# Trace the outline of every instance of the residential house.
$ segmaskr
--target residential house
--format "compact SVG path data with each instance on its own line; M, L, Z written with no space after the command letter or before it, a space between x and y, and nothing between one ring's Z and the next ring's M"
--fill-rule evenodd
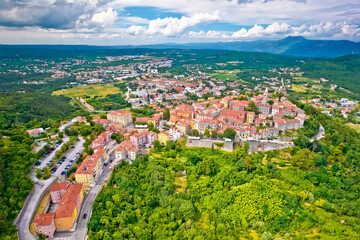
M41 234L45 235L46 238L54 238L54 233L56 229L55 222L54 217L55 219L55 213L45 213L43 214L39 214L35 217L34 221L35 225L35 231L37 234Z
M166 145L167 141L171 140L169 138L169 131L163 131L165 132L160 132L158 135L158 140L161 144Z
M54 183L50 188L50 194L52 203L59 203L62 197L69 185L70 184L65 182L62 182L58 183Z
M139 148L135 147L131 147L128 151L128 155L130 160L133 161L137 158L136 157L139 153Z
M81 207L82 199L83 201L83 188L82 184L71 184L63 196L59 204L59 208L55 211L55 225L57 231L67 231L71 230L76 220Z
M118 123L122 126L120 127L126 127L132 124L132 118L131 113L127 112L112 112L107 115L108 120L110 120L112 122Z

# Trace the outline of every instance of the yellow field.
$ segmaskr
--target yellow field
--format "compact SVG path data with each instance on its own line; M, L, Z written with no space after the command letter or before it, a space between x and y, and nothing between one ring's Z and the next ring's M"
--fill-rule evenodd
M88 96L88 97L92 98L96 96L105 96L110 94L114 94L121 93L120 89L114 86L114 82L110 84L97 84L78 86L74 86L76 87L60 90L58 90L53 92L54 95L60 95L71 96L75 98L81 97L83 98Z
M186 184L185 176L180 176L182 177L175 177L174 185L175 184L177 188L176 190L176 193L183 192L185 192Z
M298 77L293 77L294 81L301 81L305 82L303 81L310 83L310 82L313 83L319 83L320 81L321 80L312 79L305 77L300 77L296 76Z
M360 124L347 123L346 125L354 129L358 132L360 132Z
M40 214L44 213L45 207L50 197L50 192L49 192L45 194L41 201L35 214L34 213L34 218L39 214ZM31 234L35 234L35 223L32 221L30 225L30 231L33 233Z
M305 87L306 86L300 85L292 84L292 89L296 92L308 92L317 93L321 93L320 91Z

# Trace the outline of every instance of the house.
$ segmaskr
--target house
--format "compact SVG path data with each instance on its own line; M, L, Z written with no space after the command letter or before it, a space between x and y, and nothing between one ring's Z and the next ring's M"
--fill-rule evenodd
M191 125L188 123L184 121L180 121L176 123L176 127L181 131L182 131L184 135L188 133L188 131L189 133L191 129Z
M263 119L264 118L257 117L259 118L255 118L255 126L258 126L262 123Z
M97 148L96 150L95 148L93 155L89 156L86 157L83 161L80 167L76 170L75 175L75 179L77 183L80 183L84 185L84 188L88 189L91 186L95 184L96 177L96 173L97 171L103 163L105 159L106 155L106 150L104 149Z
M83 184L70 184L66 190L59 203L59 207L56 211L54 220L55 222L55 226L57 231L67 231L71 230L76 220L81 207L81 205L83 198Z
M142 132L138 132L130 136L130 139L132 146L139 148L146 146L151 146L156 139L157 141L157 134L153 132L148 131L144 131Z
M41 234L45 235L46 238L54 238L54 233L56 229L55 222L54 217L55 219L55 213L46 213L42 214L38 214L34 220L35 226L35 231L37 234Z
M246 122L252 124L254 122L255 118L255 112L252 112L248 111L246 115Z
M70 184L65 182L61 182L59 183L55 183L51 186L50 190L50 194L52 203L59 203L62 197L69 185Z
M112 122L117 123L118 123L122 126L120 127L126 127L132 124L132 118L131 113L127 112L112 112L107 115L107 119Z
M29 135L33 137L37 137L41 135L42 132L44 132L44 129L42 128L38 128L36 129L28 130L26 131Z
M256 104L256 108L257 107L259 112L263 114L268 115L271 113L271 106L267 104L262 104L262 103L260 104Z
M167 141L171 140L169 138L169 131L164 131L166 132L162 132L158 134L158 140L161 144L166 145Z
M132 146L131 141L129 140L127 140L120 143L115 150L115 159L118 160L122 160L126 159L128 155L128 151Z
M105 146L108 142L110 139L110 137L111 133L107 132L103 132L91 143L91 147L94 148L101 146Z
M221 124L217 121L219 120L209 119L202 119L204 120L200 120L197 124L197 129L200 133L204 133L205 129L208 129L209 131L218 130L221 126Z
M179 139L184 135L182 131L179 129L175 127L171 127L169 133L169 140L171 141L175 141Z
M129 159L133 161L135 160L137 155L139 154L139 148L135 147L133 147L129 149L128 152Z
M275 127L282 131L285 131L286 129L286 122L283 120L278 120L274 121L275 123Z

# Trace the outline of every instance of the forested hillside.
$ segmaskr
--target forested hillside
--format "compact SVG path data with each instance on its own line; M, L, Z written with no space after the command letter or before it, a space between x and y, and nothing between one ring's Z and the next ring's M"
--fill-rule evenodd
M187 148L179 144L168 144L165 149L156 148L150 156L140 157L131 165L123 164L115 171L107 187L97 197L89 227L89 239L237 239L242 236L259 237L265 239L272 239L276 237L298 239L360 239L360 229L359 211L360 207L360 149L359 134L333 119L308 106L301 105L307 113L317 117L309 122L292 149L250 155L245 152L246 146L237 148L233 153L220 152L216 149ZM326 133L325 139L311 143L306 136L319 122L325 127Z
M57 122L69 116L70 117L78 109L69 103L69 98L62 96L56 96L38 92L10 92L8 93L0 92L0 128L2 129L10 126L16 123L24 123L29 128L42 123L45 128L55 121Z
M324 78L328 80L332 83L336 84L341 87L345 88L355 94L360 94L360 55L349 55L324 61L317 61L306 63L302 66L301 65L301 70L304 71L304 76L307 77L321 79L319 78Z
M17 129L13 129L9 131L2 131L0 141L0 239L17 239L16 231L17 232L15 225L13 227L13 222L23 205L23 203L33 186L33 182L31 181L29 176L30 170L30 166L35 163L40 156L45 152L41 151L36 154L31 151L31 144L34 142L24 130Z

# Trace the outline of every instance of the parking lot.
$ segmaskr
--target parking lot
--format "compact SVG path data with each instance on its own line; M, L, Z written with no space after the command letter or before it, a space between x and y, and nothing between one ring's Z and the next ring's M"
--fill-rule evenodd
M75 164L84 150L83 145L85 141L83 138L79 138L79 141L76 141L73 146L72 145L69 149L58 161L50 170L51 174L56 176L65 175L68 170ZM49 167L51 163L55 161L53 158L55 154L61 147L64 143L65 142L62 143L57 145L56 149L54 149L54 151L46 153L43 157L38 160L42 161L40 165L36 166L36 168L38 168Z

